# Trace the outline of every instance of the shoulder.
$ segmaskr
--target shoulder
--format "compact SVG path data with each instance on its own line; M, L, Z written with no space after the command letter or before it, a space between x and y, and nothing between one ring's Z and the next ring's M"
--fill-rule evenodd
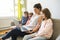
M43 18L43 15L39 15L40 18Z
M23 15L22 18L25 18Z
M23 17L25 16L21 17L26 19L28 17Z
M43 19L43 16L41 15L39 15L39 19Z
M52 19L48 19L47 22L53 24Z
M49 19L46 21L51 22L52 22L52 19Z

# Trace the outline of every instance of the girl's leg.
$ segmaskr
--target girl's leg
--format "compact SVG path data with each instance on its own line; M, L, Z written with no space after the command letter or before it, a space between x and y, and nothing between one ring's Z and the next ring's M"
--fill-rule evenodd
M27 40L48 40L44 37L35 37L33 38Z
M30 35L25 35L23 39L23 40L27 40L32 38L32 36Z

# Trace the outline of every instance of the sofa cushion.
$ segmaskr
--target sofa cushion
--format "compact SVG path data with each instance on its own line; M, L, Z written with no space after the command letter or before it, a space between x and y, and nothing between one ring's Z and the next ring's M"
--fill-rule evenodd
M60 19L53 19L53 29L54 31L52 37L51 36L50 40L56 40L56 39L60 34ZM21 38L20 38L21 40L23 39ZM18 39L19 39L19 38L18 37Z
M50 40L56 40L56 39L60 33L60 19L53 19L53 29L54 31L52 36Z

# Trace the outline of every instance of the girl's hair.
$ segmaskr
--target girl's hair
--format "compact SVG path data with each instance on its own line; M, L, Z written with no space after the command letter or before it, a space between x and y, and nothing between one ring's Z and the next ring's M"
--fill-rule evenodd
M47 19L51 18L51 14L48 8L43 9L42 11L45 15L47 18Z
M42 8L42 7L40 3L38 3L34 5L34 8L36 8L40 10L41 12Z
M26 11L23 13L28 15L28 11Z
M31 12L28 14L33 15L33 13Z
M26 11L23 13L27 15L27 19L28 17L28 11Z

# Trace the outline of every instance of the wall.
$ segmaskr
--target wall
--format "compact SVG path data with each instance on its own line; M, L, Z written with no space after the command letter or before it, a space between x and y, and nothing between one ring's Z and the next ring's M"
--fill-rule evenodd
M0 17L0 28L7 27L9 27L11 22L14 20L10 19L13 17Z
M18 25L18 21L16 17L13 16L9 17L0 17L0 29L3 28L1 29L11 26L11 22L13 22L17 25Z
M60 8L59 2L60 4L60 0L27 0L27 9L29 12L33 12L33 5L37 3L41 3L42 5L43 10L45 8L49 8L51 12L52 16L52 18L60 19L60 10L59 6Z
M0 0L0 17L10 16L14 16L14 0Z

